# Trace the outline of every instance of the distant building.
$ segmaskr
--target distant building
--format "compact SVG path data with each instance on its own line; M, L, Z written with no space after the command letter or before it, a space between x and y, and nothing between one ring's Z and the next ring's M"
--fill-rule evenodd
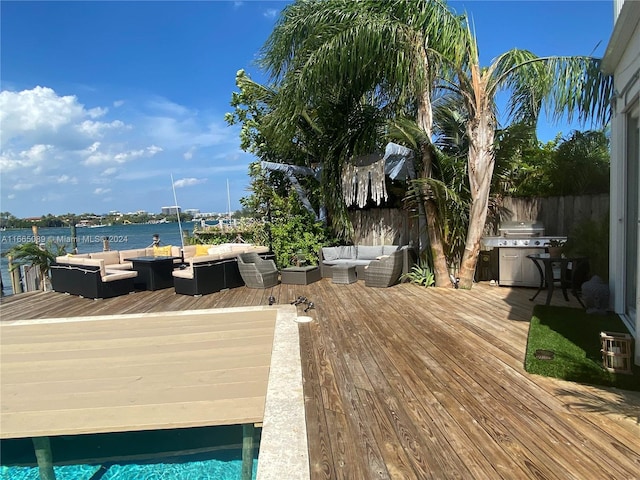
M197 216L200 214L200 210L198 209L186 209L185 208L184 213L189 214L193 216Z
M179 206L166 206L161 208L161 214L164 215L176 215L180 213L181 213L181 207Z

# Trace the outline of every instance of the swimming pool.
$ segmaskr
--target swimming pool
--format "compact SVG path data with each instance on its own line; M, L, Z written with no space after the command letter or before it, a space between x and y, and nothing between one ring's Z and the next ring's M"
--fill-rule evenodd
M54 470L58 480L241 480L242 464L242 425L206 427L184 429L87 435L64 436L51 438L51 445L54 458ZM39 480L39 473L31 439L3 440L0 444L0 479L5 480ZM252 479L257 475L257 446L254 455ZM260 429L256 428L256 446L260 437Z

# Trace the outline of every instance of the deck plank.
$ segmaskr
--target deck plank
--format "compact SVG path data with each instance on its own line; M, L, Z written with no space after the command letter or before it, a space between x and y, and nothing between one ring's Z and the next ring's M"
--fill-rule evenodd
M95 301L53 293L24 294L0 300L1 321L16 319L172 311L268 304L271 293L280 304L287 304L304 295L317 306L305 314L314 317L313 323L299 324L299 331L311 473L312 479L539 478L638 478L640 463L640 393L588 386L529 374L523 368L529 322L533 306L545 300L530 301L533 289L496 287L481 282L470 290L430 289L404 284L385 289L367 288L362 282L346 285L333 284L329 278L310 285L281 285L265 290L238 288L200 297L178 296L169 289ZM31 355L34 367L46 369L45 358L33 347L21 347L19 341L2 353L13 360ZM197 346L201 328L184 321L174 335ZM206 341L232 344L242 330L229 325L230 331L212 331ZM206 372L196 369L193 374L209 381L233 382L235 376L221 369ZM118 387L107 368L105 385L101 388L97 379L85 376L88 391ZM62 331L34 338L35 345L48 346L59 335L67 335L71 343L78 341L74 334ZM115 348L122 337L108 329L102 331L104 354ZM157 328L155 341L171 350L171 329ZM552 305L579 307L574 298L566 301L556 293ZM54 382L76 381L50 371ZM149 367L163 364L159 356L149 359ZM258 322L254 327L257 340L263 332ZM206 401L225 401L212 393ZM248 365L246 355L238 355L238 361ZM6 375L2 381L11 384L15 378ZM247 377L247 393L251 392L251 379ZM175 387L183 389L188 379Z

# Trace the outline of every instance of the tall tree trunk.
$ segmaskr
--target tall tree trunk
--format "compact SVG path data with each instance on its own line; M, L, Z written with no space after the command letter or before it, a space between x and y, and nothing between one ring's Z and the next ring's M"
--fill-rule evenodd
M445 254L438 219L438 210L436 204L430 197L429 186L422 187L421 196L424 200L424 207L432 261L434 269L435 287L451 286ZM425 90L419 98L418 105L418 115L417 122L424 131L427 138L431 139L433 119L429 91ZM431 177L432 171L432 164L433 152L431 144L423 144L421 149L422 151L422 177L426 179Z
M494 116L489 109L483 109L478 112L477 118L469 121L468 132L470 141L468 167L472 202L470 207L469 218L469 225L459 275L461 288L471 288L473 280L480 249L480 240L483 235L487 214L491 182L495 160L493 148L495 132Z

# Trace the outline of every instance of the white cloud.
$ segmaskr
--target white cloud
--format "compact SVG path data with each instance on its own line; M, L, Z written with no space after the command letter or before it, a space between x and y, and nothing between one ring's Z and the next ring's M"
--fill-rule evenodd
M183 155L183 158L186 160L191 160L193 157L194 152L195 154L196 149L195 147L191 147L190 149L186 151Z
M167 114L174 116L183 116L192 114L188 108L164 98L158 97L148 102L147 106L152 110L156 110L160 113Z
M102 122L97 122L89 120L85 120L79 124L73 126L79 132L85 134L91 138L96 138L103 137L107 130L129 129L133 128L129 125L125 125L121 120L116 120L108 123Z
M204 183L208 180L205 179L189 178L185 178L174 181L174 186L177 188L181 188L185 187L192 186Z
M113 153L109 151L100 151L101 142L94 142L86 151L86 157L82 162L83 165L89 166L93 166L105 164L121 164L129 162L136 159L147 157L151 157L163 151L163 149L154 145L141 149L124 151Z
M36 87L30 90L0 92L0 188L6 192L3 196L3 209L19 216L32 216L44 213L93 211L101 214L107 199L111 210L152 209L158 191L164 191L169 184L170 173L178 173L176 187L185 187L183 195L196 194L198 185L205 183L210 171L228 172L237 171L246 176L247 164L254 158L243 153L239 162L233 160L238 154L238 127L229 127L224 123L222 114L202 112L157 96L151 101L126 99L126 109L121 95L87 108L77 95L60 95L49 87ZM211 202L200 194L194 202ZM39 200L49 199L45 209Z
M63 127L81 121L84 117L97 118L107 113L105 109L97 109L85 110L83 105L79 104L75 96L59 96L50 88L37 86L33 89L19 92L4 91L0 92L0 137L5 145L16 137L31 132L41 132L54 133Z
M263 12L263 16L269 19L273 19L277 16L278 12L276 9L267 9Z
M71 176L64 174L59 176L55 181L59 184L72 184L74 185L78 183L78 181L77 177Z
M164 116L157 116L146 118L146 134L156 143L160 143L169 148L189 148L195 145L202 147L218 145L228 141L230 132L228 126L221 123L210 123L203 125L199 122L197 117L189 117L184 119L180 119Z
M4 174L15 170L27 168L31 170L39 170L41 166L47 159L47 154L53 150L53 145L45 145L37 144L32 146L27 150L22 151L17 154L10 150L2 152L0 155L0 168Z

